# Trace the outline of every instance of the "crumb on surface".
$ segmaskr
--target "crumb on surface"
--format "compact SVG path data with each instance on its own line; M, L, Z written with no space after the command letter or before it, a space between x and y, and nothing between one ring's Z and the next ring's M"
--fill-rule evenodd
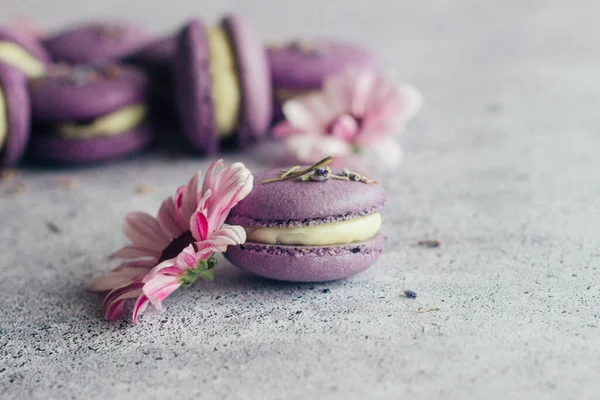
M436 311L440 311L441 309L438 307L427 308L419 307L417 310L418 313L424 313Z
M15 169L4 169L0 174L0 182L6 183L10 183L14 181L18 175L18 171Z
M148 185L144 184L140 184L136 187L135 192L137 194L147 194L151 192L151 187Z
M26 183L21 181L22 182L17 182L10 190L13 195L16 195L24 193L27 191L27 187Z
M63 231L58 227L58 225L52 221L48 221L46 224L47 227L52 233L59 234Z
M490 113L497 113L501 112L503 108L501 103L490 103L485 106L485 110Z
M430 248L436 248L441 246L442 242L439 240L436 239L432 240L426 239L424 240L420 240L416 243L420 246Z
M76 187L78 183L77 179L75 177L69 176L60 176L56 178L56 182L57 186L62 187L68 189L72 189Z

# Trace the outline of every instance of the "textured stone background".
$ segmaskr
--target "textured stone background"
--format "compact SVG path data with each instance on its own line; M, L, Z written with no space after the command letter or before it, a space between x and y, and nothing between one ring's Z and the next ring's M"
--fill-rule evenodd
M426 106L402 140L407 154L401 170L383 180L389 194L384 230L390 241L378 265L350 280L316 285L281 284L254 278L222 262L214 283L200 283L169 298L167 314L147 313L141 325L103 322L99 298L83 292L88 279L110 268L105 256L125 242L119 223L128 210L151 211L196 169L207 167L208 160L152 154L110 165L74 170L24 170L14 183L0 185L0 398L140 398L251 399L350 398L479 399L593 399L599 394L600 336L600 247L600 133L600 68L598 4L590 1L373 1L309 0L294 3L258 1L149 2L143 0L90 2L22 0L5 4L2 18L20 12L32 15L48 26L95 15L133 17L157 32L174 27L194 13L213 19L231 8L247 15L267 40L299 35L339 35L372 45L400 75L424 91ZM421 238L438 238L445 243L440 249L426 249L415 246ZM251 157L228 154L226 160L241 159L256 169L261 164ZM78 185L68 190L58 176L74 176ZM417 301L401 297L403 287L419 292ZM134 193L140 183L152 187L151 194ZM15 182L26 183L26 192L13 194ZM440 307L439 312L417 313L418 307ZM62 233L52 233L46 222L54 221Z

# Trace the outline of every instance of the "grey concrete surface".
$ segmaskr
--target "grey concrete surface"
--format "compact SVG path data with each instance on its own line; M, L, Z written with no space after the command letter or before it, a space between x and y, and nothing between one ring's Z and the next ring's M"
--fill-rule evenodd
M196 13L212 18L231 8L249 15L267 40L295 35L339 35L372 45L399 74L423 90L427 105L402 140L407 155L400 170L382 179L389 197L383 230L390 240L378 265L350 280L314 285L282 284L254 278L221 261L214 283L199 283L168 298L166 315L148 311L139 326L124 322L107 323L101 318L100 299L83 291L89 279L109 269L108 254L125 242L119 222L131 210L156 211L161 201L198 168L205 169L209 160L151 154L114 164L75 170L23 169L15 181L0 185L0 397L8 399L178 398L213 399L597 399L600 392L600 156L600 68L598 3L579 1L390 1L344 2L339 0L291 2L243 1L170 2L120 1L87 2L22 0L3 7L3 19L18 11L39 18L46 26L95 15L117 15L147 22L156 33ZM443 240L441 248L426 249L415 245L423 237ZM259 169L260 161L248 155L227 154L227 161L240 159ZM414 301L401 296L403 287L418 292ZM137 185L147 184L152 192L142 195L134 193ZM60 177L73 177L77 184L68 190ZM27 190L15 195L13 188L21 181ZM47 229L50 220L60 228L60 234ZM419 307L440 309L418 314Z

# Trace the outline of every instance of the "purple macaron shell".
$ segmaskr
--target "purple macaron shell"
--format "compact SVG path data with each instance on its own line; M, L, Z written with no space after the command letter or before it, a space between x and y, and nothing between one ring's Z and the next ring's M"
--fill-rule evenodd
M31 139L29 150L32 156L39 160L62 164L82 164L98 162L124 157L134 153L146 147L151 141L153 136L151 128L145 124L126 133L110 137L95 137L75 140L73 139L67 139L45 133L34 134Z
M5 41L12 42L18 45L28 52L31 55L40 61L46 64L50 63L51 59L48 53L38 41L32 38L9 30L5 28L0 27L0 41Z
M382 68L382 63L376 55L367 49L356 44L341 41L325 39L318 39L307 42L292 42L280 47L266 49L274 88L279 89L304 90L319 89L327 76L337 73L350 66L362 69L367 69L379 72Z
M322 282L346 278L365 270L375 263L382 252L385 239L384 235L378 234L371 240L343 245L321 246L284 246L253 243L247 243L237 246L230 246L225 254L226 258L234 265L255 275L277 280L297 282Z
M145 74L136 68L127 66L117 66L119 73L115 76L111 76L101 73L95 73L95 68L76 66L68 68L63 74L42 78L30 84L30 92L33 118L38 121L79 120L93 118L112 112L126 106L146 101L148 94L150 83ZM92 71L94 78L75 78L79 75L88 76L85 71Z
M30 133L30 112L29 97L27 91L27 77L15 68L9 65L0 62L0 84L6 105L7 129L5 141L3 145L0 149L0 166L8 166L13 165L19 161L24 154L28 141Z
M95 22L76 26L60 32L45 41L46 47L55 61L61 61L71 63L90 63L102 61L119 59L137 51L149 43L151 39L147 33L136 25L129 23L117 23Z
M385 194L383 189L380 185L334 179L324 182L289 180L263 184L264 180L280 176L280 172L276 169L255 174L254 181L254 187L250 194L240 202L231 211L227 220L230 224L246 226L281 227L303 226L337 222L347 220L377 212L382 208L385 202Z
M266 134L271 120L273 111L271 78L265 50L253 27L244 19L236 15L229 15L222 20L222 25L228 33L236 55L238 75L242 92L242 109L238 131L238 141L239 147L246 147Z
M193 19L182 29L177 38L177 48L173 66L174 93L183 134L189 143L195 150L203 152L209 155L215 155L219 149L219 137L214 119L213 104L211 93L211 78L208 41L206 26L200 19Z
M129 57L128 56L128 61L147 69L151 70L167 68L170 68L176 52L177 44L177 37L170 35L156 39L146 46Z

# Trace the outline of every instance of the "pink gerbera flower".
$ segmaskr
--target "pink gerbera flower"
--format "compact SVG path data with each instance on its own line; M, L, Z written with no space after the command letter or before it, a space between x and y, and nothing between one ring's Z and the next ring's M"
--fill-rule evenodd
M420 108L422 101L419 91L411 86L398 84L388 78L366 71L347 69L343 73L327 78L321 91L298 97L284 103L283 108L286 120L273 128L273 136L286 138L286 150L299 161L309 163L315 162L328 155L343 157L365 150L377 152L377 157L391 166L396 165L401 158L401 150L393 136L401 131L406 123Z
M224 223L231 209L252 190L254 175L240 162L223 169L221 159L211 165L204 180L202 188L198 190L198 174L194 175L187 185L179 188L175 196L164 200L156 218L141 212L133 212L126 216L123 223L123 232L132 243L116 252L111 256L128 260L107 274L92 281L88 290L95 292L108 292L103 304L106 318L111 320L121 316L126 299L136 299L133 316L134 323L149 304L162 311L162 301L179 287L192 284L197 278L212 279L212 268L217 264L213 253L226 251L227 246L245 243L245 230L239 226L231 226Z

